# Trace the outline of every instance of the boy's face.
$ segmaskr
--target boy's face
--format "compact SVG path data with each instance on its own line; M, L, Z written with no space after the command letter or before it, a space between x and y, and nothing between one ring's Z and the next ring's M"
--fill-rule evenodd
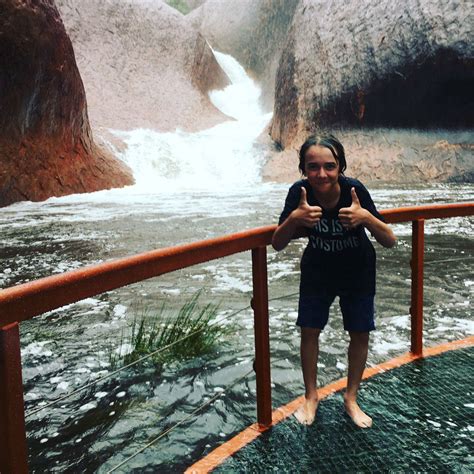
M316 145L312 145L306 152L305 157L305 174L309 182L314 190L320 193L324 193L331 190L338 184L339 170L339 165L332 153L328 148Z

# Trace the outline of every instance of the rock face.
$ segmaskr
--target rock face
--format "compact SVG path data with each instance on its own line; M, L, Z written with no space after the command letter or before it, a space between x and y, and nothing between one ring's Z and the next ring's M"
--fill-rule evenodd
M275 87L275 78L279 60L293 16L299 0L207 0L203 5L190 13L187 17L193 26L197 27L210 42L213 48L220 51L234 56L242 65L262 86L262 104L267 110L272 110Z
M135 128L149 128L161 131L173 131L178 127L185 130L192 131L210 127L229 118L214 107L208 97L208 90L222 88L229 83L226 75L220 68L204 38L186 21L186 17L160 0L57 0L57 4L73 44L78 64L87 94L89 113L94 130L105 128L128 130Z
M336 135L344 145L347 161L346 175L362 180L365 184L372 185L379 183L420 184L420 183L453 181L458 182L474 182L474 167L472 133L468 130L440 130L386 129L379 128L365 131L359 129L345 130L338 130ZM289 147L283 151L273 154L263 170L263 178L270 181L291 182L300 179L297 150Z
M346 2L319 0L300 0L280 61L276 79L274 116L271 128L271 137L284 148L293 147L301 143L305 136L318 129L338 126L417 127L421 128L448 127L468 127L474 124L473 104L474 48L472 40L473 10L469 2L454 0L435 2L428 0L408 0L404 2L381 0L377 2L353 0Z
M123 186L134 182L130 170L123 164L96 146L93 141L87 113L86 99L82 82L77 68L71 43L66 33L58 11L51 0L3 0L1 5L0 44L0 82L2 93L0 99L0 207L21 200L43 200L49 197L81 192L89 192L106 188Z

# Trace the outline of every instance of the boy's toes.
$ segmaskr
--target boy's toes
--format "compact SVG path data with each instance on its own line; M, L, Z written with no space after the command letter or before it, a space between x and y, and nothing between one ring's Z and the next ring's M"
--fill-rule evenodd
M294 414L295 418L303 425L311 425L314 421L318 405L319 400L311 400L305 399L305 402L298 409Z

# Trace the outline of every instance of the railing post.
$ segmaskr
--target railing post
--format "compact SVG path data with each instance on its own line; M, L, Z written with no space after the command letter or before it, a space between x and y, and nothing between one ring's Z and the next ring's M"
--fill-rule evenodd
M269 322L268 299L267 268L266 246L252 249L253 296L252 305L254 312L255 346L256 355L255 362L257 393L257 420L260 425L266 426L270 426L272 421L271 385L270 364L269 339Z
M424 258L424 219L412 221L412 247L411 270L411 305L410 309L411 319L411 352L415 355L422 355L423 347L423 294Z
M19 328L18 322L0 328L0 470L1 474L28 473L26 434L24 416L24 407L20 345Z

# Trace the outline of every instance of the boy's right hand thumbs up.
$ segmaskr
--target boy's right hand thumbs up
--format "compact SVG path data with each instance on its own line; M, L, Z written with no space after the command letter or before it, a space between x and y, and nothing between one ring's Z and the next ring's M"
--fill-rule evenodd
M305 227L312 228L320 219L322 215L322 209L318 206L310 206L307 201L307 192L305 187L301 187L301 191L299 204L297 208L292 212L292 218L296 220L297 225Z
M307 196L306 189L305 187L301 187L301 192L300 196L299 207L300 207L305 204L308 205L307 200Z

